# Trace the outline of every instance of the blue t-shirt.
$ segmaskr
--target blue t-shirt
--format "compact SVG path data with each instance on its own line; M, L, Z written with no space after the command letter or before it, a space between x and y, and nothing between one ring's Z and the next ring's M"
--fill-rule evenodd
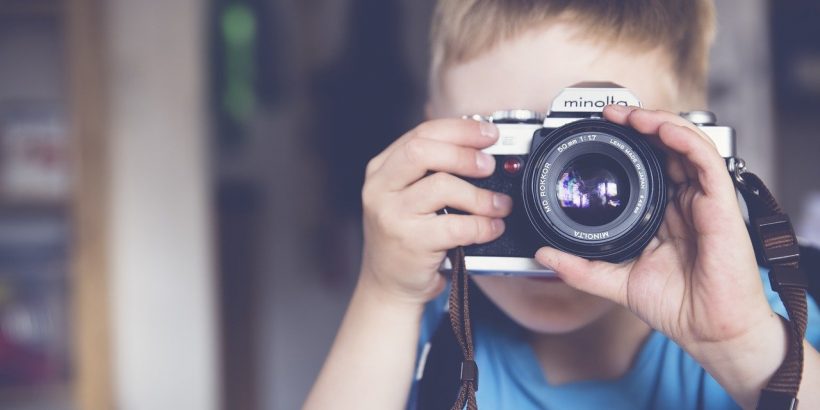
M660 332L653 331L643 345L629 371L619 379L582 381L552 386L548 382L549 375L545 375L528 341L526 332L509 319L485 321L473 315L475 355L480 371L480 386L477 396L479 407L486 409L612 409L739 409L725 390L687 353ZM419 351L423 352L442 316L446 302L446 292L427 306L422 324ZM807 339L816 349L820 344L820 312L815 301L809 297ZM772 292L765 269L762 273L767 297L774 311L786 317L785 308L776 293ZM416 382L413 387L408 408L414 409L418 387ZM420 353L420 361L426 356Z

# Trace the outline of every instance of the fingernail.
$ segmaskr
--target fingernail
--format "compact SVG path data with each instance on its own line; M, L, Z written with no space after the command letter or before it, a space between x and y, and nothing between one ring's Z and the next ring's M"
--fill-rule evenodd
M480 131L481 135L488 138L493 140L497 139L499 134L498 129L494 124L487 122L479 122Z
M494 158L490 155L484 152L478 151L476 155L476 163L478 168L482 170L492 170L494 167Z
M498 232L504 229L504 223L502 219L493 219L491 222L492 228L494 232Z
M508 209L512 204L512 199L508 196L503 194L495 193L493 196L493 205L496 209L503 210Z

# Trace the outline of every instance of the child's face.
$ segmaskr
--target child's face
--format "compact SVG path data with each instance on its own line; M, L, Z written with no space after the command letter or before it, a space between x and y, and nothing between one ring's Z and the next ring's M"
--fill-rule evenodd
M669 58L660 51L640 52L600 42L583 41L568 25L556 24L547 28L534 30L500 45L475 59L448 69L444 72L438 90L434 90L428 108L428 115L433 118L444 117L457 117L469 114L489 114L497 110L517 108L544 112L548 109L552 100L561 89L581 81L612 81L633 91L645 107L677 111L687 108L680 103L676 79ZM582 328L614 309L615 305L607 300L575 290L559 280L499 277L474 277L478 285L496 305L524 327L539 333L564 333Z

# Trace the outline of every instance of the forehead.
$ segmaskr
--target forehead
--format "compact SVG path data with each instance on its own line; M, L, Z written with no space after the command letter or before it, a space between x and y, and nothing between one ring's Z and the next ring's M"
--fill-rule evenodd
M491 50L470 61L447 68L442 74L431 96L431 116L436 117L449 117L473 114L488 114L497 110L518 108L540 111L547 111L551 101L561 89L582 81L611 81L631 89L642 102L645 107L677 111L677 87L670 60L661 50L640 51L624 46L616 46L605 41L595 42L583 39L583 34L563 24L553 24L546 28L533 30L511 40L502 42Z

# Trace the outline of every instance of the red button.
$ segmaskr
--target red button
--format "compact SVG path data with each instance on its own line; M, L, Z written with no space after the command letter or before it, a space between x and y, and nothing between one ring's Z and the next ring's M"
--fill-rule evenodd
M503 168L505 172L511 175L514 175L521 171L522 165L522 161L518 158L512 157L508 158L504 161Z

